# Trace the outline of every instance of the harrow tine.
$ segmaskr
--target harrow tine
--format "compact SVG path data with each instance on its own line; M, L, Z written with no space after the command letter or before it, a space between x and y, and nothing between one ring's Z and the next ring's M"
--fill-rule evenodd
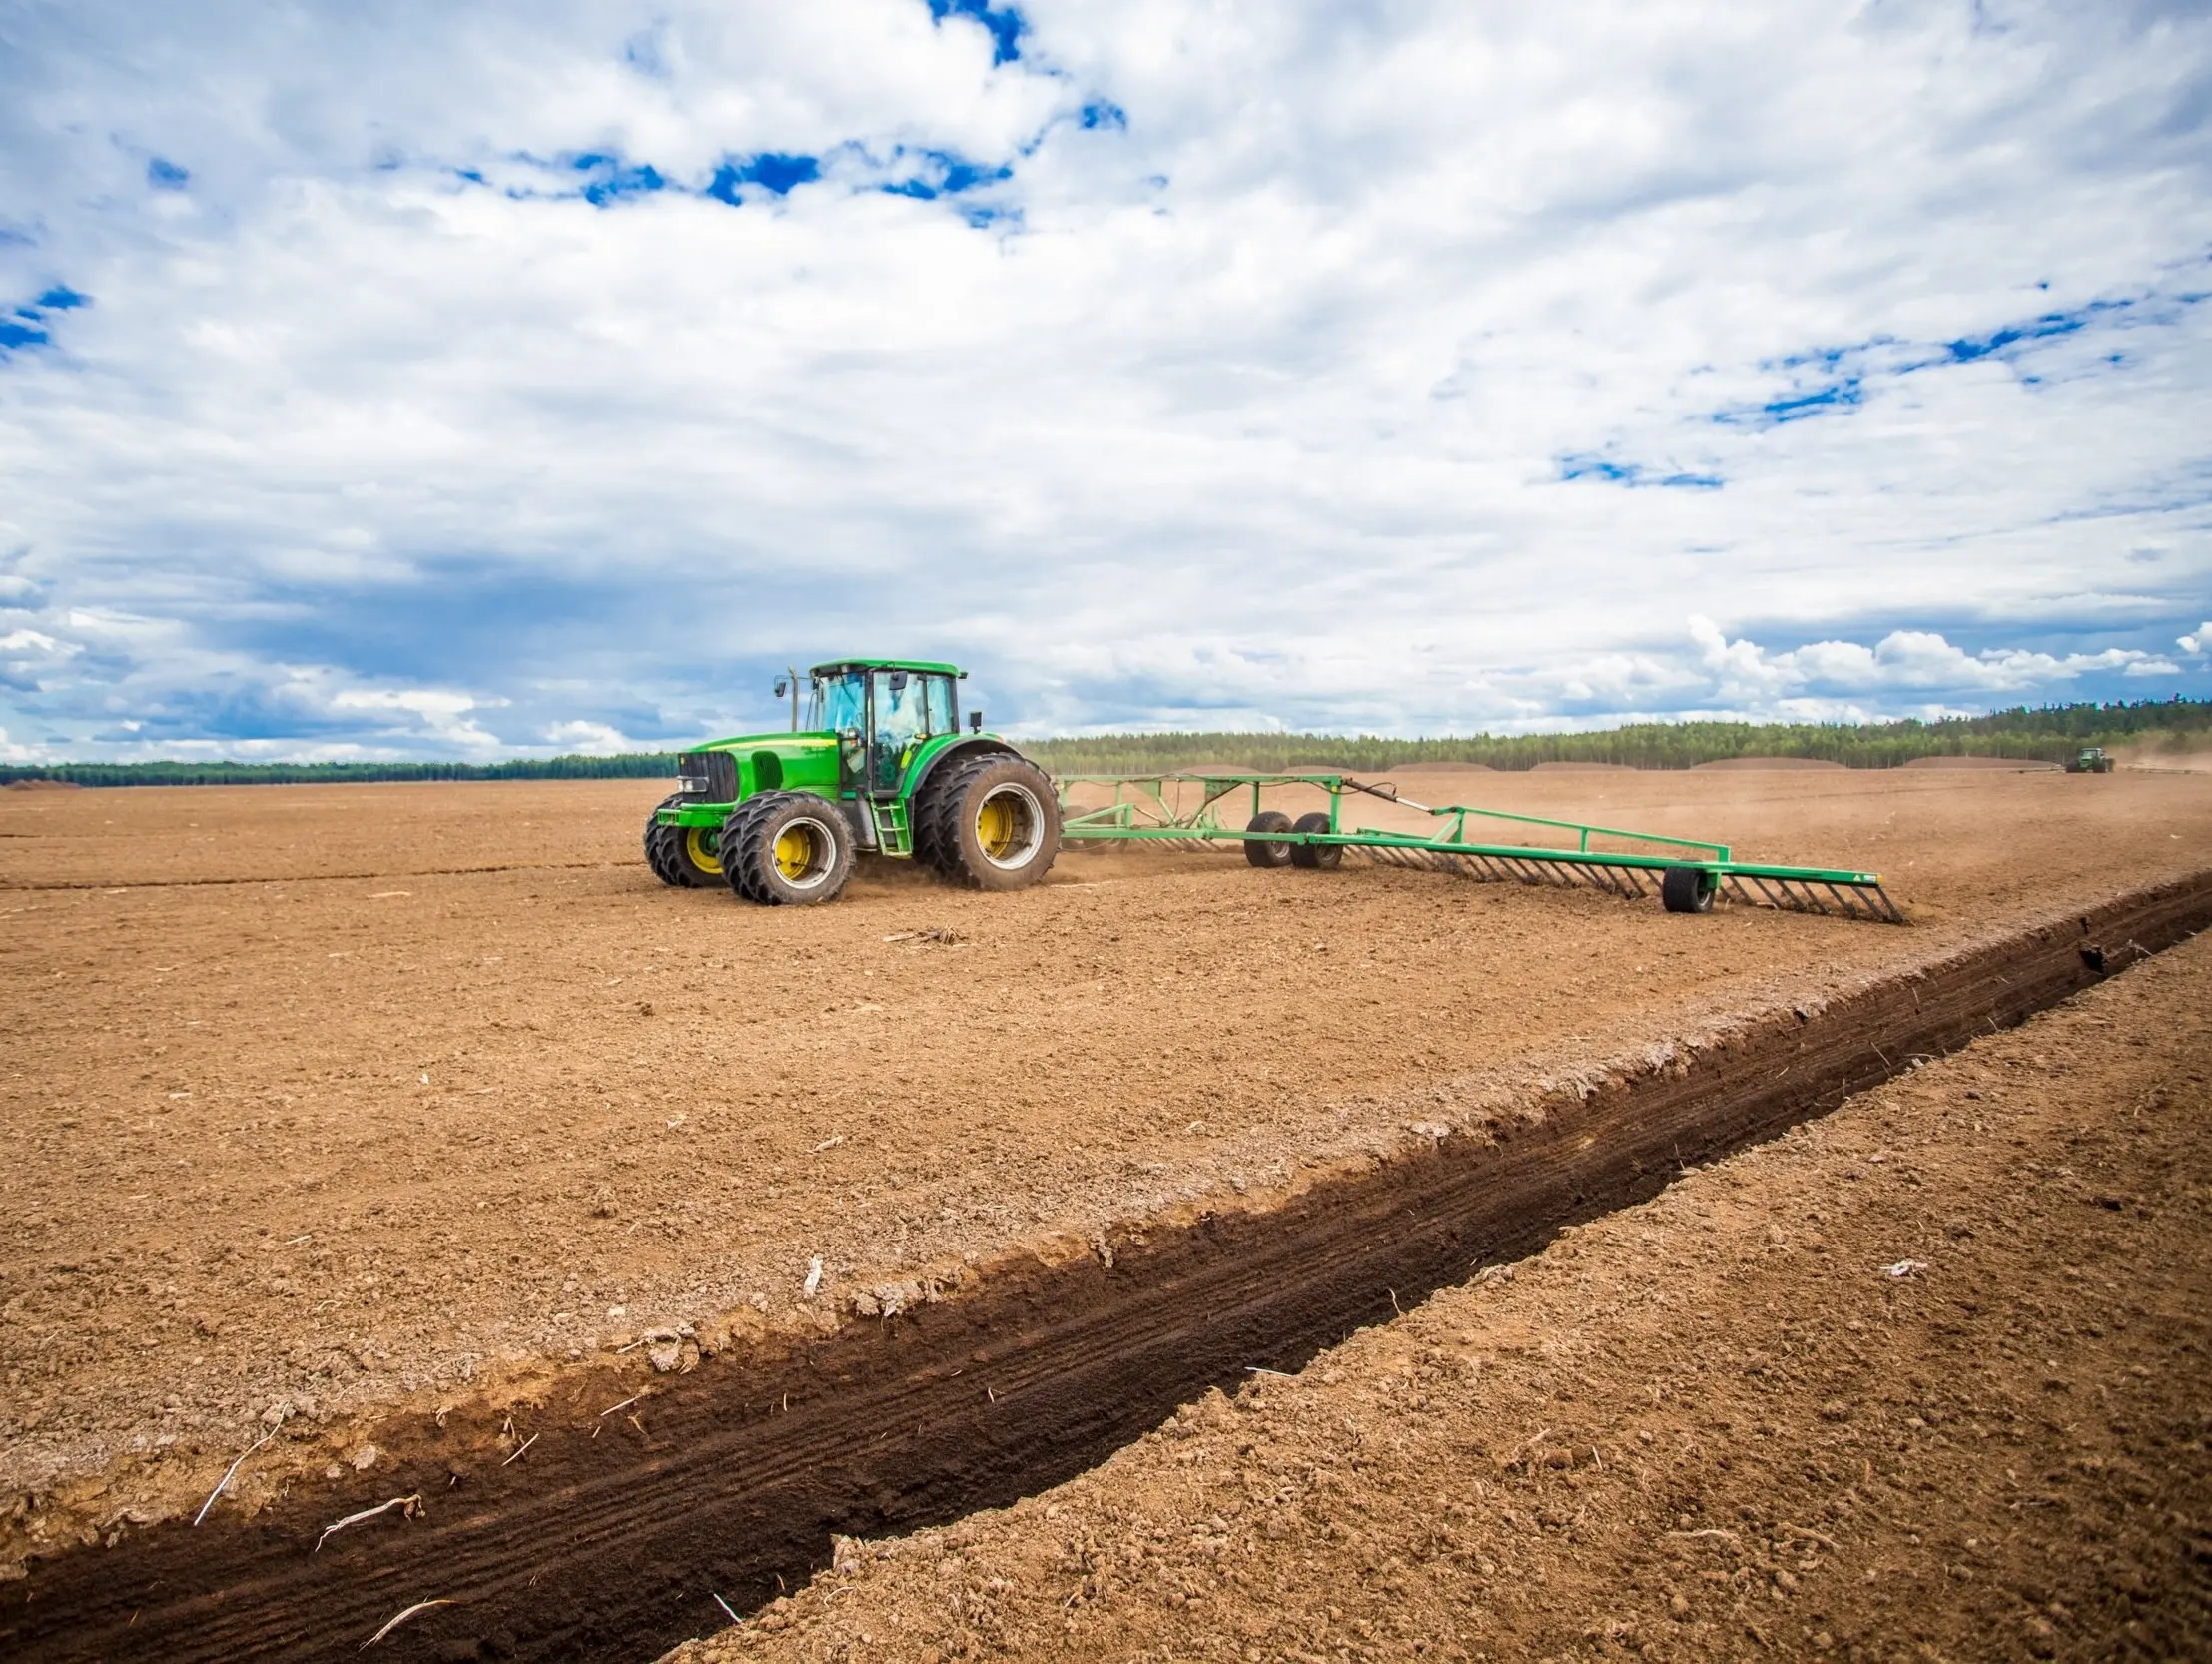
M1628 900L1648 899L1658 889L1656 868L1614 864L1596 852L1439 847L1436 843L1343 843L1342 852L1356 861L1408 870L1432 871L1486 883L1517 883L1533 887L1590 888ZM1723 872L1718 874L1718 894L1729 901L1784 911L1903 924L1907 917L1877 881L1861 882L1856 874L1819 871ZM1141 842L1176 852L1234 853L1242 841L1200 829L1162 828ZM1070 833L1070 847L1102 847L1120 838Z

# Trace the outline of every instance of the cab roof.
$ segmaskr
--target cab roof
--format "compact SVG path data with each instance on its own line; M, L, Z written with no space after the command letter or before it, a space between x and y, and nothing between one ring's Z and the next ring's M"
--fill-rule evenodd
M815 665L810 669L809 676L821 676L845 671L886 669L964 677L966 673L950 663L879 658L848 658Z

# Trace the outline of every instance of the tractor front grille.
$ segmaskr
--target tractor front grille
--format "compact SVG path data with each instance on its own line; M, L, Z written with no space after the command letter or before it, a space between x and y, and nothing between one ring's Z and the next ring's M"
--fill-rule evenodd
M679 788L682 795L708 803L734 802L738 796L736 760L727 752L682 753L678 758Z

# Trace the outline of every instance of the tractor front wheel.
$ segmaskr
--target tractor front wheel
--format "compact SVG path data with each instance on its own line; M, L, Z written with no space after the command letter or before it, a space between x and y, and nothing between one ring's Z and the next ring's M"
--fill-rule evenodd
M850 879L855 859L855 844L848 821L836 806L808 793L768 792L746 801L725 823L720 842L721 866L733 891L761 905L811 905L835 900Z
M709 827L685 827L660 824L657 809L645 827L644 850L648 866L664 884L682 887L706 887L722 882L724 874L718 858L716 829ZM682 804L681 793L665 799L658 809Z
M1054 863L1062 841L1058 801L1049 776L1018 755L992 754L956 763L941 781L934 779L914 810L918 824L926 821L926 833L917 828L916 845L945 876L977 890L1010 891L1042 882Z
M1300 844L1289 846L1289 860L1294 866L1310 870L1336 870L1341 864L1343 850L1341 845ZM1317 811L1300 816L1290 828L1297 833L1328 833L1332 831L1329 814Z
M1264 869L1278 868L1290 864L1292 848L1287 844L1266 840L1248 839L1243 842L1244 856L1250 865ZM1254 815L1247 824L1246 831L1254 833L1282 833L1292 830L1290 818L1279 811L1267 810Z
M1710 911L1719 886L1717 876L1694 867L1669 867L1662 873L1661 895L1664 908L1669 912L1699 914Z

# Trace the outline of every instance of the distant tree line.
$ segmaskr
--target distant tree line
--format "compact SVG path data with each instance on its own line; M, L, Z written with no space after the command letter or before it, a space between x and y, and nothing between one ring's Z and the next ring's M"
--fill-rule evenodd
M1928 756L1961 755L2063 763L2084 745L2187 748L2212 736L2212 700L2178 699L2018 707L1969 718L1860 724L1641 723L1596 732L1419 739L1276 733L1186 732L1069 737L1026 743L1022 749L1055 772L1160 772L1196 763L1280 770L1307 763L1376 771L1416 762L1471 763L1522 771L1542 762L1610 763L1650 769L1677 769L1749 755L1822 759L1856 768L1887 768ZM171 761L0 766L0 783L47 778L86 786L340 783L668 777L676 771L674 752L511 760L497 763L419 762L259 763Z
M1023 747L1055 772L1143 772L1205 762L1275 770L1303 763L1327 763L1351 769L1380 770L1417 762L1472 763L1503 770L1526 770L1542 762L1610 763L1649 769L1681 769L1736 757L1771 756L1819 759L1856 768L1891 768L1928 755L1968 755L2063 763L2086 745L2185 745L2212 732L2212 700L2175 700L2020 707L1969 718L1858 724L1765 724L1701 721L1639 723L1596 732L1402 739L1271 733L1167 733L1072 737Z
M227 761L156 761L129 763L67 763L44 766L0 765L0 785L24 779L48 779L88 786L172 785L304 784L662 777L676 773L675 752L520 759L484 764L453 762L390 762L254 763Z

